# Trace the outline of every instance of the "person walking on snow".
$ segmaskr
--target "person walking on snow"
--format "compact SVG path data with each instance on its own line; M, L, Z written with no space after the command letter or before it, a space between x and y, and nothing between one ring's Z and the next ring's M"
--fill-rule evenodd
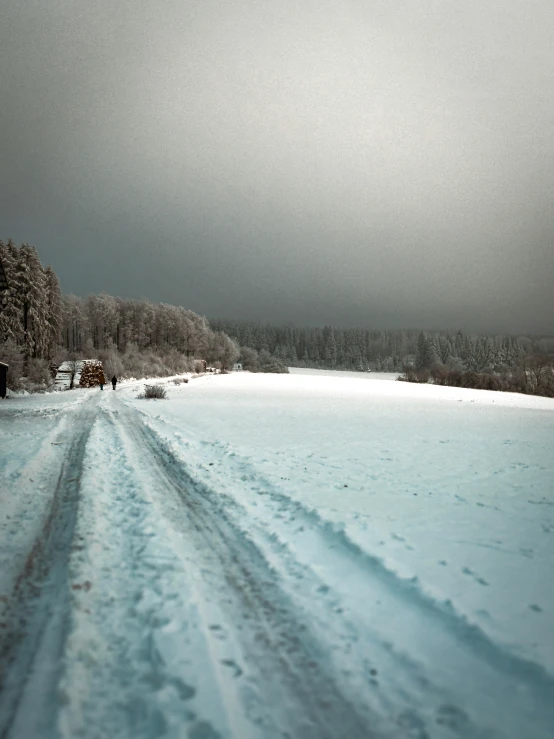
M116 389L117 379L115 375L114 375L111 380L113 389L114 390Z

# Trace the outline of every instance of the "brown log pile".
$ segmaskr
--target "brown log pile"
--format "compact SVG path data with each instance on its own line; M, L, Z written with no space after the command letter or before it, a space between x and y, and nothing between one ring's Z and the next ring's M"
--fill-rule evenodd
M84 360L79 383L79 387L93 387L101 384L105 384L106 382L103 369L102 362L98 360Z

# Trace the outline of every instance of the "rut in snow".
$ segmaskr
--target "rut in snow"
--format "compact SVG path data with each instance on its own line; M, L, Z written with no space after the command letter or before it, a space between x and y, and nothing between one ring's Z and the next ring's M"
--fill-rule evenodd
M64 442L67 448L53 492L49 511L41 532L36 539L14 584L13 590L7 598L3 628L0 632L0 737L4 739L10 736L53 735L53 708L56 702L55 687L58 679L65 637L67 633L69 612L68 576L67 568L79 504L79 483L86 446L97 409L88 402L75 416L71 425L65 432ZM30 715L39 717L29 732L26 721Z
M364 706L346 693L340 677L327 670L326 646L312 635L305 615L297 609L280 587L271 568L254 543L229 521L222 506L204 494L177 461L166 456L156 439L141 422L137 414L118 405L117 410L104 414L98 423L105 425L103 435L108 447L125 447L126 458L132 460L135 483L128 479L124 486L134 497L142 486L155 492L155 501L168 519L164 525L176 528L188 543L184 552L179 550L179 544L173 545L174 558L170 562L165 552L165 564L173 571L172 591L186 588L189 575L184 568L192 567L202 613L200 629L205 632L214 665L215 678L221 697L212 696L213 701L227 704L223 724L236 729L232 736L284 736L329 739L345 733L353 739L377 736L372 728L380 723ZM227 642L233 642L231 659L228 654ZM190 617L190 613L183 613L183 621ZM121 464L114 456L112 464Z

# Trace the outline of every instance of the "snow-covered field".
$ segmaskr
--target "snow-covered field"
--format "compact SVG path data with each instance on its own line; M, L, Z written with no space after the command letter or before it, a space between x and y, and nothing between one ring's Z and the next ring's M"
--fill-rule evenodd
M0 737L300 737L443 739L447 737L551 738L554 734L554 592L551 570L554 554L554 402L550 399L394 382L390 375L292 370L290 375L233 374L202 377L178 386L167 380L168 398L159 402L136 399L141 383L110 389L11 399L0 405L0 503L6 515L0 527Z

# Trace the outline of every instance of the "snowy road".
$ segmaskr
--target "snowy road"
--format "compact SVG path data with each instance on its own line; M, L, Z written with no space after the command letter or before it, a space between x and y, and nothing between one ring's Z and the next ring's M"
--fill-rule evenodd
M92 391L1 411L7 451L23 437L26 450L4 466L3 474L13 490L9 525L1 548L0 633L0 737L14 739L34 737L188 737L192 739L285 737L307 739L406 737L420 739L455 737L546 739L552 737L554 680L541 666L506 650L450 607L427 597L416 584L398 577L378 559L359 549L343 532L260 479L254 503L228 496L201 481L147 419L117 393ZM252 487L252 477L231 456L218 471L238 486Z

